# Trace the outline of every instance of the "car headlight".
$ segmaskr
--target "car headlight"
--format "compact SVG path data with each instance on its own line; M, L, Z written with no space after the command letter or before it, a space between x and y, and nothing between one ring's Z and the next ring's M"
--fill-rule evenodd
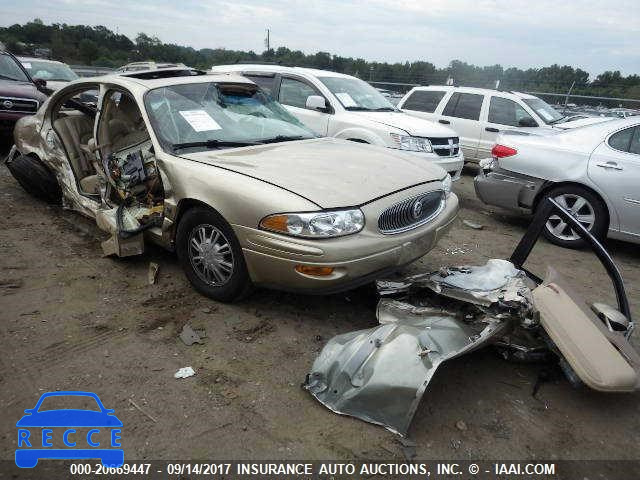
M442 187L445 193L448 194L451 192L452 186L452 179L451 175L447 173L446 177L443 179L442 183Z
M271 231L299 237L314 238L326 238L342 236L356 233L362 230L365 222L363 212L359 209L350 209L304 213L291 213L270 215L262 219L259 224L260 228Z
M433 153L433 149L431 143L427 138L417 137L392 133L390 135L395 148L402 150L422 152Z

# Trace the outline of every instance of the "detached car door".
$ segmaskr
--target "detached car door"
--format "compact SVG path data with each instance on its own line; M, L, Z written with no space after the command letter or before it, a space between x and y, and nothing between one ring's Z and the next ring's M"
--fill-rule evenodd
M326 136L327 134L330 114L316 110L306 108L306 103L309 96L324 96L312 85L301 79L284 76L281 79L278 97L278 101L291 113L309 128L319 135Z
M450 97L438 121L450 127L458 133L463 152L466 160L477 160L478 145L480 138L480 115L485 95L460 92L455 92Z
M640 124L610 134L594 151L590 158L588 169L589 176L608 197L618 214L620 229L622 233L640 236Z
M513 100L498 96L491 95L489 101L489 106L486 121L481 121L480 130L481 137L479 142L477 155L480 160L491 156L491 151L496 142L499 132L507 130L517 130L526 124L530 126L537 125L536 121L525 109L525 108Z

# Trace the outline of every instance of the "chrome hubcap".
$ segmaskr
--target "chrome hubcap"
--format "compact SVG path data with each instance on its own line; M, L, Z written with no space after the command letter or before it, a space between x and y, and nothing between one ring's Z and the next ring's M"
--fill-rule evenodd
M189 256L191 264L199 278L205 282L213 286L220 286L226 284L233 273L234 267L234 260L232 250L229 242L222 232L212 225L204 224L198 226L191 231L189 239Z
M590 232L595 222L595 213L591 204L584 198L578 195L572 194L563 194L553 198L585 227ZM546 227L552 235L562 240L576 240L580 238L578 234L563 220L557 215L551 215L546 223Z

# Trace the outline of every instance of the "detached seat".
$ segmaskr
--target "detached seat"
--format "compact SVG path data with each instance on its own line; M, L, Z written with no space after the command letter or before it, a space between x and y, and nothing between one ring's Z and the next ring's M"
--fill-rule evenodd
M623 332L610 331L600 319L588 308L587 303L574 293L560 275L550 269L550 274L543 284L532 291L535 307L539 311L541 324L573 370L586 385L596 390L610 392L628 392L640 388L640 357L625 337Z

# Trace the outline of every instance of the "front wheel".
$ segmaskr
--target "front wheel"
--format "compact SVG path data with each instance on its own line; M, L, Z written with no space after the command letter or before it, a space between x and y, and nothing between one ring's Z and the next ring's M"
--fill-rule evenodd
M548 198L552 198L575 218L595 237L600 241L605 238L607 227L607 208L600 198L590 191L580 186L569 185L552 188L545 196L541 204ZM551 215L547 221L543 233L550 242L563 247L572 248L582 248L586 244L573 229L558 215Z
M231 227L220 215L213 211L205 208L196 207L187 211L180 221L177 232L176 241L177 254L181 265L187 277L197 291L215 300L223 302L230 302L240 299L249 293L252 287L241 247Z

